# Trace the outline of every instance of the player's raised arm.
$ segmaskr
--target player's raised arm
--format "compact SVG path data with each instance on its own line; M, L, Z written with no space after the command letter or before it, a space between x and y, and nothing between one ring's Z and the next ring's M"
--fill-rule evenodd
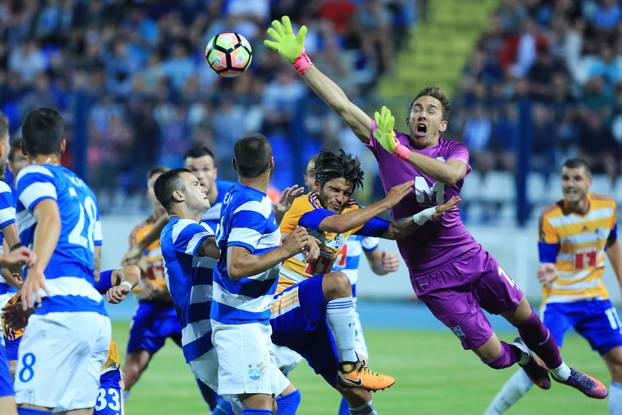
M433 177L440 182L450 185L454 185L460 181L468 172L468 165L464 160L460 159L439 160L410 150L405 146L399 143L396 137L394 128L395 124L395 119L390 110L384 105L379 112L375 112L374 115L376 126L373 131L373 135L376 141L388 152L393 154L397 157L407 161L421 171Z
M297 227L294 231L288 234L283 241L283 245L262 255L255 255L246 248L241 246L230 246L227 250L227 270L229 277L233 280L238 280L245 277L249 277L265 271L273 267L279 263L299 253L309 249L315 242L303 227Z
M393 187L384 198L363 208L350 211L345 213L328 216L321 220L317 226L317 230L321 232L328 232L343 233L364 225L371 220L385 211L392 208L397 204L408 194L412 191L414 181L409 181Z
M274 50L290 62L317 96L327 103L345 122L362 142L368 143L371 132L372 120L364 111L351 102L342 89L313 65L304 50L304 41L308 29L303 25L297 34L294 34L289 16L284 16L279 20L273 21L271 26L268 30L268 39L264 40L264 45L270 49Z
M416 231L429 221L434 221L438 220L446 213L453 209L459 204L461 199L457 196L453 196L446 202L442 204L425 209L413 215L393 221L385 232L381 236L382 238L389 239L394 239L398 240L407 237Z

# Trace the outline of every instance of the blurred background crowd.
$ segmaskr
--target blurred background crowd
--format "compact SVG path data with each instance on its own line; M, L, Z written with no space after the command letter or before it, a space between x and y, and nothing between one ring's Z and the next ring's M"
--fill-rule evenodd
M307 158L324 145L340 147L339 134L342 127L331 117L318 117L318 113L326 114L324 107L301 116L298 109L308 89L288 65L260 45L271 20L284 14L309 27L306 46L314 61L353 96L368 92L379 75L390 68L395 48L417 16L416 2L400 0L377 1L235 0L126 1L106 0L8 0L0 3L0 109L10 118L12 133L17 134L23 116L32 108L46 105L60 108L70 128L70 151L65 160L88 177L105 209L128 209L128 199L144 188L145 172L156 164L181 165L184 151L197 142L209 146L219 159L219 176L234 179L231 166L232 144L246 131L262 131L274 143L281 174L276 179L275 187L287 186L302 178L294 176L292 166L293 141L288 138L292 131L297 131ZM243 33L255 50L250 72L234 80L220 79L205 63L204 50L209 38L223 31Z
M155 164L180 165L183 151L199 142L215 150L221 178L235 178L231 167L232 143L247 131L261 131L272 140L279 168L273 181L277 189L300 181L305 161L321 147L356 149L356 139L306 87L289 65L260 45L270 20L285 14L309 28L306 47L315 64L345 89L350 97L369 111L377 107L373 92L379 77L391 77L397 65L396 57L411 32L430 13L427 0L200 0L158 1L80 0L5 0L0 5L0 109L10 118L12 132L17 136L22 117L34 106L50 105L61 109L70 128L70 151L65 160L91 181L105 210L138 208L146 171ZM532 203L546 202L561 159L578 155L593 163L600 191L622 194L622 183L618 182L622 141L622 11L619 0L502 0L472 51L453 95L449 136L464 141L470 149L474 172L470 187L465 188L465 213L468 219L493 222L517 196L514 184L518 172L528 171ZM211 36L224 31L237 31L249 39L255 51L250 72L234 80L220 79L205 65L204 48ZM373 198L381 192L373 162L369 165L366 198ZM469 202L483 213L469 213ZM406 68L414 72L426 68Z

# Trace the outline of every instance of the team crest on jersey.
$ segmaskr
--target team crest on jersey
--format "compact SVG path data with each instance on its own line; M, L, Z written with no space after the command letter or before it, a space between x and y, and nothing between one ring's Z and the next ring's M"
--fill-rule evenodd
M248 371L249 379L256 381L261 377L261 368L260 364L250 364L248 368Z

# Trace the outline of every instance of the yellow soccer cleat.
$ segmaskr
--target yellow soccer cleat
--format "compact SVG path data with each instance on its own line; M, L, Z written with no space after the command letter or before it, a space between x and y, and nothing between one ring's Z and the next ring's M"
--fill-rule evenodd
M338 373L338 380L341 385L348 388L360 388L372 391L378 391L386 389L394 385L396 381L393 377L371 371L366 365L364 361L359 361L348 365L352 366L350 370L347 370L342 366Z

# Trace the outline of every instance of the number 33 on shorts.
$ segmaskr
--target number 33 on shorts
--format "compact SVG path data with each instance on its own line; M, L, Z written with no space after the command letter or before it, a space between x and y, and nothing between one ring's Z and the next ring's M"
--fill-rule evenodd
M119 369L114 370L101 375L100 380L101 385L99 389L96 403L93 414L96 415L123 415L124 413L123 390L121 377Z
M97 402L94 411L94 415L119 415L123 413L122 408L122 394L120 386L119 388L100 388L98 392Z

